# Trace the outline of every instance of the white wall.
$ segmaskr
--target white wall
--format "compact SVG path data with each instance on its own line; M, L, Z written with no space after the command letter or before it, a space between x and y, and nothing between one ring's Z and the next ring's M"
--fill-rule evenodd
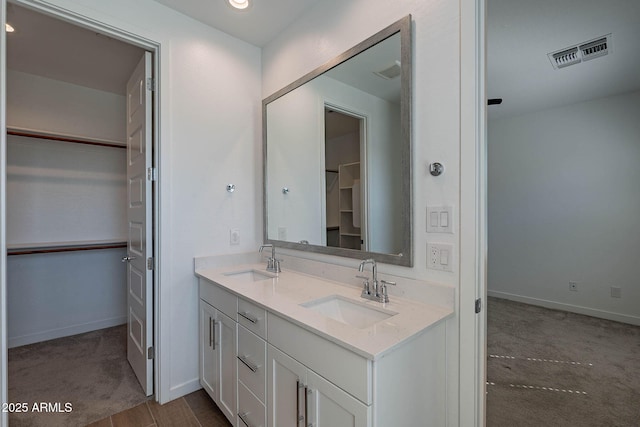
M637 268L637 255L640 251L640 98L640 91L493 121L489 122L489 289L491 294L617 320L640 324L640 285ZM622 288L622 298L611 298L610 286ZM569 281L578 282L578 292L569 291Z
M126 323L126 271L120 259L126 254L126 249L111 249L76 252L9 256L7 264L8 328L8 347L13 347L85 332Z
M47 3L87 17L95 21L139 36L160 45L158 87L159 107L158 138L160 202L159 209L161 251L159 255L159 289L156 295L160 305L158 356L160 386L158 397L162 403L199 388L197 363L198 357L197 282L193 272L193 256L256 250L261 240L261 203L260 50L165 7L151 0L109 0L52 0ZM229 246L229 231L232 227L240 230L240 246ZM228 183L236 184L236 191L231 195L224 190ZM27 3L39 4L34 0L21 0Z
M7 123L14 127L76 135L120 142L124 144L126 139L125 120L125 96L89 88L9 69L7 74L8 86L7 95L10 105L7 111Z
M413 14L413 129L413 233L414 267L410 268L380 264L379 270L386 273L458 286L459 226L456 219L454 226L455 234L426 234L426 205L450 205L458 212L460 197L460 37L460 3L441 0L402 0L391 2L384 0L357 0L346 2L331 0L318 3L263 50L263 82L262 95L266 97L407 14ZM466 410L458 407L458 316L447 325L448 382L447 393L447 425L457 425L462 412L474 415L472 401ZM426 269L426 246L428 241L450 243L454 248L454 273L449 273ZM350 259L308 254L300 254L307 257L356 268L358 262ZM428 164L437 161L446 166L445 175L435 178L428 174ZM467 263L474 264L473 255L468 254ZM467 283L468 293L476 284ZM466 308L472 310L472 304Z
M98 240L115 240L126 241L126 149L103 147L14 136L9 136L7 159L7 241L8 245L17 244Z
M297 242L305 239L312 244L321 245L324 239L325 215L322 195L325 191L324 186L324 106L320 97L318 82L314 80L310 84L299 88L270 103L267 107L269 122L267 128L267 139L278 143L268 145L267 150L268 172L267 185L268 234L269 238ZM286 229L286 238L280 238L282 229ZM290 189L288 194L283 193L284 186Z

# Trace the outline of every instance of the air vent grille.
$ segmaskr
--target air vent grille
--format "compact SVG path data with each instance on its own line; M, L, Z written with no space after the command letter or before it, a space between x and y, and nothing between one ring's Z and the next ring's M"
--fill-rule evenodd
M576 47L566 50L553 54L553 61L555 62L556 68L561 68L575 64L581 62L580 58L578 54L578 49L579 48Z
M609 54L608 53L608 41L606 37L597 40L589 43L584 44L580 46L580 50L582 53L582 60L585 61Z
M599 57L607 55L611 50L611 34L606 35L593 40L589 41L554 52L550 53L547 55L554 69L558 69L563 68Z
M392 65L384 69L374 72L374 74L386 80L390 80L397 77L401 74L401 64L399 61L395 61Z

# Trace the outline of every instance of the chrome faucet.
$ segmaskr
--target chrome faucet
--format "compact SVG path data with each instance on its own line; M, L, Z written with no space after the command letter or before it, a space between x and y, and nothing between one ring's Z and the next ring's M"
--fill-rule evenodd
M370 285L368 276L355 276L364 280L362 293L360 297L383 303L388 303L389 299L387 291L387 285L396 285L396 283L394 282L383 280L378 281L377 274L377 265L375 259L367 259L360 262L358 270L362 273L366 264L372 264L372 288Z
M267 266L266 270L270 272L281 273L281 268L280 263L282 260L275 258L275 247L271 244L264 244L259 247L259 252L262 253L264 248L271 248L271 256L267 260Z

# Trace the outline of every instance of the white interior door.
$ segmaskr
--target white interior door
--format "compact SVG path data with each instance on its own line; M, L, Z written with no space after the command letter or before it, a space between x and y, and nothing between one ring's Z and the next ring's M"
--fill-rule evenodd
M127 84L127 179L128 189L127 193L128 253L126 258L127 264L127 301L128 325L127 358L147 396L153 394L153 278L152 189L151 174L146 173L152 166L152 93L148 84L151 80L151 53L145 52Z

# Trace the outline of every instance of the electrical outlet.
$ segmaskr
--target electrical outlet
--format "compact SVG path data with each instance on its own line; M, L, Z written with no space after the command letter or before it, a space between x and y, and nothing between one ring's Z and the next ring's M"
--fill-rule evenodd
M619 287L611 286L610 289L610 294L612 298L621 298L621 288Z
M569 284L569 290L574 291L578 291L578 283L574 281L570 281Z
M239 229L231 229L230 232L230 245L239 245L240 243L240 234Z
M453 272L453 246L449 244L439 243L427 243L427 268L436 270Z

